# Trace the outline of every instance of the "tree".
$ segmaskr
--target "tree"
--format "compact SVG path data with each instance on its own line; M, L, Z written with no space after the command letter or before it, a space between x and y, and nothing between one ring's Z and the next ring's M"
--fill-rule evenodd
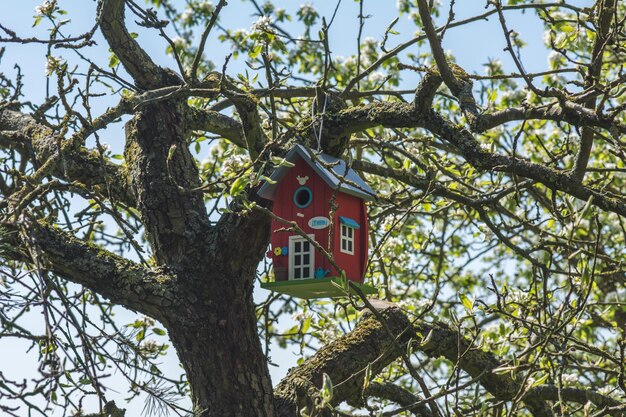
M98 0L93 28L81 35L67 33L67 17L56 0L39 5L34 25L49 25L49 37L40 40L2 22L0 40L10 46L31 43L47 44L48 80L53 90L41 104L24 97L21 74L0 76L0 179L1 337L23 339L38 353L40 378L22 381L19 376L0 374L0 409L9 416L61 407L67 414L123 416L122 405L107 388L107 377L116 370L129 379L131 396L143 391L150 396L148 415L163 408L184 415L175 399L189 395L196 416L315 416L349 412L430 417L449 415L623 415L625 394L624 248L626 239L624 53L626 6L614 0L599 0L583 8L574 2L488 1L481 14L458 20L454 1L445 7L423 0L398 2L399 13L412 19L419 33L392 48L397 20L381 30L380 44L357 36L358 54L343 59L330 53L335 16L323 19L311 5L301 6L295 14L268 3L255 6L260 17L251 32L236 31L218 18L227 5L188 0L184 11L168 0L151 0L147 10L131 0ZM372 251L368 275L386 302L358 296L314 304L274 295L255 305L252 294L268 244L271 205L255 193L294 142L348 159L380 194L370 208ZM447 34L488 18L499 23L498 37L515 69L509 72L497 59L486 62L487 76L470 74L442 49ZM527 73L522 56L524 37L510 28L511 15L542 23L551 60L545 72ZM273 388L268 371L270 339L310 352ZM157 64L128 26L128 12L149 34L160 34L176 64L172 69ZM185 371L181 379L160 371L157 360L166 350L164 327ZM117 155L100 140L103 130L124 122L124 155ZM232 44L232 55L247 59L249 71L232 72L231 57L211 56L210 43ZM124 326L113 318L118 305L145 315ZM289 331L279 331L278 318L296 312L301 323ZM93 59L87 54L96 41L107 43L112 55ZM22 324L33 312L43 313L44 333ZM97 398L96 409L80 411L84 398ZM418 75L419 83L406 90L404 78ZM294 18L302 35L291 34ZM360 1L360 26L367 21Z

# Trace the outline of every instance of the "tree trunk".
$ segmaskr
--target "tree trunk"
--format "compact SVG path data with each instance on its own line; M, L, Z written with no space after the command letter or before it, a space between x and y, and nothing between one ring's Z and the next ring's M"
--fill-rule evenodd
M217 226L210 226L199 185L198 172L186 141L187 131L183 114L187 106L183 102L169 101L151 106L137 115L127 125L126 159L132 184L156 263L177 274L179 290L172 308L161 314L189 379L194 408L200 416L274 416L272 385L258 335L252 289L257 266L265 250L269 233L269 220L257 214L224 214Z
M220 298L224 301L200 300L187 311L172 319L168 326L171 338L186 372L191 387L195 410L204 417L213 416L274 416L272 387L266 363L257 333L256 318L253 304L249 298L244 298L233 289L225 288L222 294L214 294L215 300ZM209 279L220 279L210 275Z

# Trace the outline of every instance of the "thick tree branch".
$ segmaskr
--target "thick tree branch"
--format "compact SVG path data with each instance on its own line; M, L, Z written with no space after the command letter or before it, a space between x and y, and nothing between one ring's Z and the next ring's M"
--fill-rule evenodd
M626 202L621 197L612 195L607 192L596 190L581 183L570 176L568 171L556 169L520 158L494 153L482 148L479 143L468 130L453 124L436 113L432 113L424 123L424 127L458 148L465 159L472 165L478 169L505 172L534 180L543 184L552 189L559 190L584 201L592 199L593 204L606 211L613 212L622 216L626 216Z
M138 87L142 89L151 89L180 83L180 78L172 72L160 67L154 63L145 50L141 48L128 31L124 23L125 17L125 4L124 0L103 0L103 6L100 26L104 36L112 50L120 60L125 69L135 81Z
M244 136L243 129L241 123L232 118L215 111L203 109L189 108L187 112L189 129L206 131L220 135L234 144L244 149L247 145Z
M608 42L607 36L609 32L615 9L615 0L606 0L598 2L599 12L597 33L592 52L591 59L584 85L587 89L591 88L599 82L603 61L603 54ZM582 127L581 134L580 144L572 172L573 177L581 181L584 177L591 152L595 135L594 131L588 127ZM584 107L593 110L596 106L596 98L593 96L584 102Z
M390 383L370 383L364 390L364 396L372 396L389 400L412 411L415 416L422 417L429 417L433 415L429 408L424 405L424 400L405 389L397 385Z
M56 155L60 156L50 171L53 175L68 182L75 181L84 184L94 191L98 190L101 195L118 200L129 206L134 207L135 199L128 186L126 173L122 167L111 163L99 155L97 151L89 151L85 148L72 146L71 142L59 140L54 131L46 126L37 122L32 116L11 110L0 110L0 148L16 147L24 157L32 160L40 166Z
M258 157L267 141L261 125L261 118L259 113L257 99L253 96L233 90L227 91L225 89L224 94L233 102L241 121L243 137L251 159L254 160Z
M42 267L70 281L83 286L111 300L112 302L161 320L163 319L163 312L174 305L176 278L162 271L147 269L133 262L77 238L50 225L32 220L28 220L17 224L7 224L9 233L1 235L15 250L8 253L1 253L2 258L20 261L26 261L35 267Z
M533 399L537 399L545 401L552 401L557 402L562 400L568 402L573 402L583 405L589 402L600 408L623 405L623 403L610 397L600 394L594 390L568 387L560 388L554 385L541 385L532 388L527 391L524 396L524 400ZM624 411L617 411L613 413L609 412L606 414L622 415Z
M478 133L482 132L511 121L532 120L547 120L559 122L565 122L575 126L583 127L587 126L592 127L597 127L609 130L615 130L621 133L626 133L626 126L620 124L608 117L601 117L593 111L586 108L578 104L566 101L561 104L556 102L550 105L546 105L541 107L513 107L489 113L484 113L478 116L472 126L472 130Z
M617 196L585 186L571 177L569 171L554 169L542 164L529 161L525 159L500 154L484 149L471 132L450 122L437 113L421 109L410 103L390 103L386 102L348 108L326 122L326 129L334 135L353 133L377 126L400 128L423 127L457 148L460 153L471 165L480 170L489 170L510 173L539 182L550 188L564 192L584 201L593 198L593 204L602 209L626 216L626 202ZM578 116L586 119L588 110L579 105L566 105L567 111L579 111Z
M413 323L398 307L385 308L381 313L387 326L397 338L390 340L384 327L373 315L367 315L352 332L323 347L303 364L291 370L285 378L276 386L277 412L279 417L298 416L297 411L304 406L313 406L321 388L323 374L328 374L333 382L334 389L333 404L348 401L357 403L361 401L365 372L369 368L372 377L376 375L401 354L395 347L397 342L405 350L408 343L413 343L414 350L419 350L433 358L443 357L457 365L477 381L498 400L509 401L515 399L522 387L519 381L511 377L509 373L502 374L492 372L503 365L492 354L475 347L455 331L441 324ZM530 398L524 402L534 416L550 416L551 412L545 403L537 398Z
M453 73L448 63L438 35L433 24L427 2L424 0L418 0L417 2L419 12L430 47L440 75L443 81L453 94L457 97L462 87L459 81Z
M376 375L400 354L393 347L393 341L388 338L383 327L374 316L370 315L361 321L354 331L320 349L303 364L291 370L275 389L277 411L278 417L290 417L298 415L298 410L304 406L311 406L309 396L317 394L322 385L323 373L328 374L333 382L334 390L333 404L337 404L345 400L360 402L366 367L370 367L372 377ZM398 309L390 309L382 312L392 332L398 336L397 342L405 346L411 338L410 325L408 320Z
M471 122L474 116L478 113L476 104L472 94L472 83L467 73L457 65L451 66L448 62L441 44L441 41L434 26L426 0L417 0L419 12L437 68L440 77L455 97L457 97L462 108L466 113Z

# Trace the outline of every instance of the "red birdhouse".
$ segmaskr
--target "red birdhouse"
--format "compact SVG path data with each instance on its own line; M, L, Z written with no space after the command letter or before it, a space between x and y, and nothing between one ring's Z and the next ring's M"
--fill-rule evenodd
M257 193L262 197L273 201L273 213L282 219L296 223L306 236L287 230L290 226L283 221L272 220L271 250L267 254L272 258L274 281L262 284L263 288L302 298L335 297L345 295L340 286L346 287L344 279L359 285L364 293L375 293L376 289L362 284L368 257L368 223L365 202L375 199L375 192L343 160L321 153L310 152L301 145L295 145L288 153L284 159L291 164L277 168L269 179ZM319 244L332 258L339 270L332 263L312 242Z

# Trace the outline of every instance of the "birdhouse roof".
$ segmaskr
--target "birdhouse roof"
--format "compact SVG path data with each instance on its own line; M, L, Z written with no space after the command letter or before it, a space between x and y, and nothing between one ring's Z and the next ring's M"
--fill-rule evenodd
M375 193L372 189L353 169L349 168L344 160L322 153L311 153L301 145L297 144L285 155L285 160L289 162L294 163L298 155L332 188L368 201L375 199ZM265 182L257 193L262 197L273 201L276 189L279 183L291 167L284 166L280 166L271 174L270 179L276 183Z

